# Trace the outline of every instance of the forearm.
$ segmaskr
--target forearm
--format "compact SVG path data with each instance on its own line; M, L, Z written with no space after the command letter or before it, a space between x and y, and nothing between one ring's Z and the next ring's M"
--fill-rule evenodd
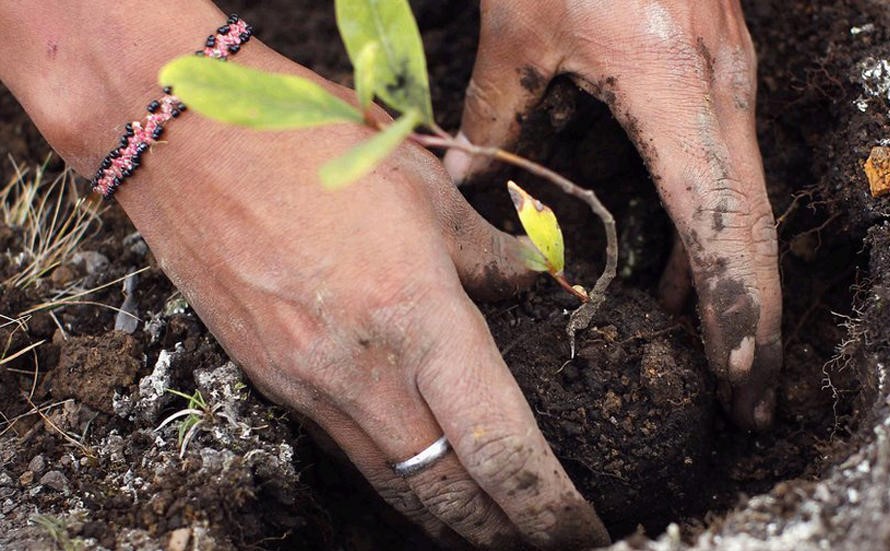
M162 0L145 7L145 3L128 0L75 3L52 0L36 4L0 0L0 30L6 38L0 46L0 57L9 61L0 65L0 79L13 91L52 146L81 174L91 178L102 159L118 141L126 122L144 118L146 104L161 94L156 78L161 65L178 56L194 52L227 17L208 1L185 2ZM162 143L154 146L139 171L120 188L117 198L142 231L152 231L149 226L158 222L160 209L205 207L216 198L213 186L232 186L200 175L210 165L239 163L238 142L243 130L216 124L192 114L171 123ZM316 75L284 59L254 40L238 54L237 62L270 70L294 72L323 81Z

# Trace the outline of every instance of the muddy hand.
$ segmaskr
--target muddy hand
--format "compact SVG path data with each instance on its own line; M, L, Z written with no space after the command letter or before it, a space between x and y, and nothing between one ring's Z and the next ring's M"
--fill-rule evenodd
M461 135L479 145L508 145L518 136L520 116L539 101L553 75L569 73L580 86L608 103L646 160L663 201L678 230L687 255L698 296L707 354L720 383L720 399L742 428L761 429L771 425L775 404L775 383L782 361L780 328L781 304L774 219L767 197L755 129L756 58L738 1L648 0L570 2L566 0L521 0L510 2L483 0L480 48L467 96ZM681 304L687 262L673 258L662 287L675 295L666 297L666 304ZM484 168L484 160L450 152L445 165L457 182Z
M336 193L323 191L317 176L320 165L371 136L367 127L339 125L299 132L261 133L213 123L192 113L177 119L116 196L151 247L156 259L228 352L266 395L309 416L329 433L386 500L438 537L492 547L514 549L520 538L542 547L559 549L605 543L609 538L591 506L580 496L548 446L479 313L464 291L508 290L528 273L519 260L517 241L486 224L452 186L440 162L428 152L407 144L362 181ZM156 74L165 62L196 47L226 17L209 2L156 1L148 11L136 0L101 1L79 4L53 0L34 5L0 1L1 57L0 78L17 96L51 143L82 175L92 173L128 118L144 113L146 101L157 93ZM355 94L332 84L253 41L238 54L238 63L308 77L350 102ZM454 450L424 471L398 477L392 465L417 454L444 434Z

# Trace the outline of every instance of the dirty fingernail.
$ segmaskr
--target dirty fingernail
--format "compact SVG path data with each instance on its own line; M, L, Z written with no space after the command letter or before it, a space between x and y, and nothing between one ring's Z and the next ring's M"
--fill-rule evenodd
M748 377L752 370L755 357L755 340L753 336L749 336L742 339L736 348L732 349L729 356L729 372L731 380L736 383L744 381Z

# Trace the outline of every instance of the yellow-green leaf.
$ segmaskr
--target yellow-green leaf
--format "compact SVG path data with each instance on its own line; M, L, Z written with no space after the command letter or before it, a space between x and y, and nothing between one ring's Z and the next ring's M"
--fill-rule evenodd
M356 146L343 155L328 162L320 169L319 176L323 185L328 189L338 189L359 179L370 172L373 168L387 157L399 146L421 121L421 115L417 110L406 112L402 117L367 141Z
M375 42L380 45L380 52L376 58L373 71L375 80L374 91L380 99L395 110L405 113L412 109L420 111L422 123L430 124L434 123L424 48L417 25L407 0L335 0L337 24L353 66L359 65L358 57L367 44Z
M551 272L546 259L538 248L527 238L521 238L519 251L520 257L524 265L529 269L536 272Z
M363 116L357 109L310 80L291 75L262 72L254 69L210 58L188 55L173 60L162 68L158 77L161 86L173 86L173 93L191 109L216 120L258 129L274 130L304 128L340 122L363 122Z
M367 111L373 101L375 93L374 87L375 83L375 68L380 49L380 45L377 41L367 42L358 55L354 63L355 69L355 88L360 107L363 111Z
M511 180L508 184L508 189L522 225L534 246L538 249L545 259L547 270L554 275L562 273L565 264L564 255L564 244L562 232L555 215L551 209L529 194Z

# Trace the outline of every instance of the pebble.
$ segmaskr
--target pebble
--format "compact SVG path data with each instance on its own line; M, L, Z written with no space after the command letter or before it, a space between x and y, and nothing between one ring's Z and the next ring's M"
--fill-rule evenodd
M105 270L109 264L108 258L104 255L95 251L81 251L74 255L71 263L76 266L83 264L82 265L87 274L91 275Z
M866 162L864 167L870 186L871 192L873 197L879 197L890 193L890 147L883 147L879 146L872 149L869 157Z
M145 256L148 252L148 248L145 242L142 238L140 232L135 232L126 236L123 241L123 246L128 247L130 251L140 257Z
M29 461L28 469L36 474L40 474L45 470L46 466L45 459L42 454L37 454L39 455L34 456L30 462Z
M179 528L171 532L166 549L166 551L185 551L191 537L191 528Z
M64 474L59 471L54 470L48 472L41 477L40 482L41 484L60 492L69 492L69 483Z
M23 473L19 478L19 481L22 486L26 486L31 484L34 479L34 473L29 470Z

